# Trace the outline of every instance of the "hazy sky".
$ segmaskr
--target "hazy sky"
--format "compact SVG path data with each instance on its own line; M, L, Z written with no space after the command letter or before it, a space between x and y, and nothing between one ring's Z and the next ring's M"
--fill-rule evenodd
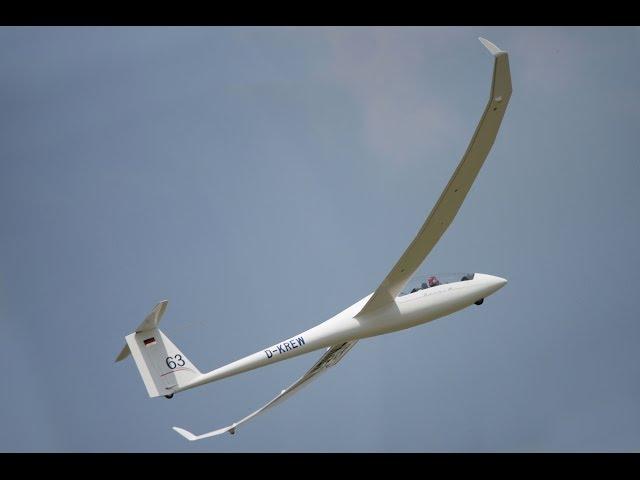
M1 28L0 35L0 349L3 368L0 451L640 451L640 318L638 314L640 205L640 28ZM320 351L179 394L171 400L149 398L132 360L113 364L125 338L160 299L169 299L162 330L205 372L322 322L374 290L416 234L464 152L488 98L493 59L476 38L481 34L509 52L514 92L496 142L462 209L419 272L482 272L506 277L510 283L483 304L416 328L359 342L340 364L290 400L229 435L190 444L170 429L173 424L200 433L229 424L259 407L306 371L320 355Z

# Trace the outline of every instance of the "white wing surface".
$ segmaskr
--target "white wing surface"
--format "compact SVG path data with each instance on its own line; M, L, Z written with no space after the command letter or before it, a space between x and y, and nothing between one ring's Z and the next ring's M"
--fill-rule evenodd
M248 421L272 407L280 403L298 391L302 386L306 385L319 374L336 364L358 341L354 340L330 347L329 347L323 355L310 370L306 372L303 376L290 386L282 391L277 396L264 406L240 420L230 425L211 432L200 435L195 435L184 429L177 427L173 427L174 430L190 441L194 441L222 434L226 432L234 434L238 426Z
M479 39L494 57L494 67L490 98L466 151L452 177L415 238L357 316L361 316L395 301L395 297L399 294L447 229L455 217L470 189L494 142L512 92L508 55L486 39Z

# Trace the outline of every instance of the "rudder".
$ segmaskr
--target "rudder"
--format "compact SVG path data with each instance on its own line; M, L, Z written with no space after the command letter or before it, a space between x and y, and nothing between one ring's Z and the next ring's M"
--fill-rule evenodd
M132 333L125 338L127 343L150 397L171 395L174 389L185 385L199 375L199 371L162 331L156 328L142 333Z

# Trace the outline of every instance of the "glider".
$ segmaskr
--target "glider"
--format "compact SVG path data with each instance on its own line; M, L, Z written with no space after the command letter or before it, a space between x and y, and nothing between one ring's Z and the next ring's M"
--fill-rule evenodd
M401 292L456 216L495 140L512 92L508 54L487 40L479 38L494 58L493 78L488 102L466 151L440 197L414 239L375 291L326 321L310 329L207 373L201 373L158 327L167 305L166 300L159 303L133 333L125 337L126 343L116 361L132 356L150 396L172 398L176 393L320 349L326 349L321 358L299 379L258 410L230 425L201 435L196 435L182 428L172 427L190 442L228 432L234 434L239 426L283 401L326 370L338 363L359 340L416 326L456 312L473 304L480 305L484 299L504 286L508 280L495 276L478 273L460 274L454 277L432 276L408 293Z

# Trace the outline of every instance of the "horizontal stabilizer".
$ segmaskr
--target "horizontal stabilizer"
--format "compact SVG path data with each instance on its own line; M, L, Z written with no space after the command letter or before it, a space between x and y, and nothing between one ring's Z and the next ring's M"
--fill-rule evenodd
M157 304L154 308L147 316L140 325L136 328L135 332L138 333L146 331L151 330L158 327L160 321L166 309L169 300L163 300Z
M166 309L169 300L163 300L157 304L140 325L136 328L135 333L139 333L151 330L157 327ZM114 362L122 361L131 354L129 346L126 342L122 349Z
M122 361L130 355L130 351L129 347L127 343L126 342L124 346L118 355L115 361L116 362Z

